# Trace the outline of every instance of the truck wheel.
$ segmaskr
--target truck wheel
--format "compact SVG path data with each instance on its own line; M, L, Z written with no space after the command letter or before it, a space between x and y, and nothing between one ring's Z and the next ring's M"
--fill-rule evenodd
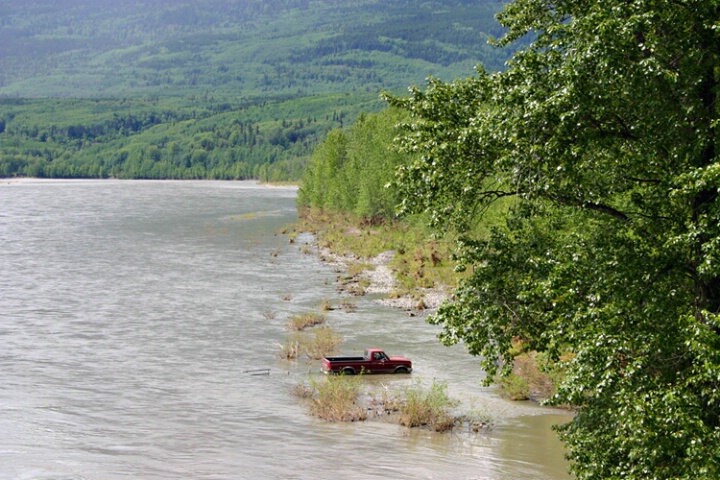
M342 369L341 373L347 375L353 375L355 374L355 370L353 368L347 367Z
M406 367L400 366L402 367L397 367L394 372L395 373L405 374L409 373L409 369Z

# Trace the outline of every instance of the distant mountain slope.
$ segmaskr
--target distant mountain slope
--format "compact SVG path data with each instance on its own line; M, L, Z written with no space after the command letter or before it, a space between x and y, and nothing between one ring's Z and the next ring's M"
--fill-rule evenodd
M422 83L429 74L446 79L471 75L475 65L482 62L488 69L500 69L509 53L486 45L488 38L502 33L493 16L502 6L497 0L150 0L6 0L0 3L0 97L74 97L211 94L222 96L298 96L335 92L372 92Z

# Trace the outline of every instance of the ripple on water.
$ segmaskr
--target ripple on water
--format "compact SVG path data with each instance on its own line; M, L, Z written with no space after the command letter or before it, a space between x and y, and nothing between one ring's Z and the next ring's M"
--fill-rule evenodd
M0 480L107 479L345 478L451 479L516 478L556 479L564 477L563 451L548 425L558 418L542 408L505 402L493 390L479 387L483 372L461 347L446 349L435 340L436 327L360 298L357 313L328 312L328 320L344 337L343 353L354 353L373 345L413 359L417 371L410 377L377 379L393 387L436 380L448 382L450 393L489 410L498 427L480 435L438 435L423 430L411 431L386 422L342 425L327 424L311 418L289 392L294 385L317 373L317 364L281 362L275 355L276 344L287 339L286 318L296 312L317 309L322 299L342 300L334 288L335 272L276 233L296 218L295 189L262 188L247 182L24 181L0 184L0 240L0 311L4 312L0 328ZM268 369L269 375L249 375L250 369Z

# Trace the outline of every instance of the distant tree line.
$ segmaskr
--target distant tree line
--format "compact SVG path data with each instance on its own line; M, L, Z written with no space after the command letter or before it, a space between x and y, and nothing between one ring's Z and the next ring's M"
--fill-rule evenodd
M257 105L257 109L244 110L220 108L199 109L165 104L148 110L146 104L132 101L126 111L120 111L117 101L40 101L20 103L0 117L0 177L24 176L52 178L222 179L254 179L284 181L299 179L313 150L333 127L342 127L347 113L341 109L320 116L310 115L294 118L296 114L291 112L282 116L277 112L271 112L267 103ZM68 109L62 119L52 113L63 107ZM7 101L8 106L19 102Z

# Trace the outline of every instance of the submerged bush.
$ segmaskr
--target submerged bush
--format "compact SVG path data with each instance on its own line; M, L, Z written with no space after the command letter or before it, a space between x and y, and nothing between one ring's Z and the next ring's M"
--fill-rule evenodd
M315 393L312 388L305 384L298 384L292 387L291 392L295 397L302 399L311 399Z
M346 298L341 301L341 307L343 308L345 312L350 313L357 311L357 303L349 299Z
M307 332L296 332L282 343L275 343L279 350L278 357L288 360L293 360L298 358L302 354L313 360L319 360L326 356L336 353L343 340L337 331L331 327L326 326Z
M310 398L310 414L324 420L336 422L361 421L367 419L367 410L358 404L358 399L362 391L362 376L331 375L319 380L311 379L312 394Z
M301 343L299 339L295 338L287 339L283 344L277 343L279 350L278 357L289 360L295 359L299 356L301 349Z
M404 389L404 398L399 404L400 424L410 427L426 426L436 431L441 432L452 430L458 422L457 418L449 411L458 405L458 402L450 398L447 393L447 384L434 382L428 390L424 389L417 381L415 384Z
M310 312L306 313L291 316L288 320L288 328L295 331L301 331L311 327L323 324L326 320L326 315L319 313Z
M361 375L356 376L332 375L321 379L311 378L308 385L302 384L294 386L292 390L293 395L307 402L310 414L317 417L331 422L362 421L370 418L392 416L401 425L411 428L423 427L439 432L446 432L461 427L472 434L492 428L491 419L487 412L480 410L473 410L461 415L455 415L452 411L460 403L447 396L447 384L434 382L428 390L418 383L403 388L393 389L382 383L378 388L369 387Z
M342 342L342 338L336 330L330 327L323 327L312 332L312 336L306 337L303 341L303 348L306 355L311 359L318 360L326 356L332 355L337 352L338 348Z

